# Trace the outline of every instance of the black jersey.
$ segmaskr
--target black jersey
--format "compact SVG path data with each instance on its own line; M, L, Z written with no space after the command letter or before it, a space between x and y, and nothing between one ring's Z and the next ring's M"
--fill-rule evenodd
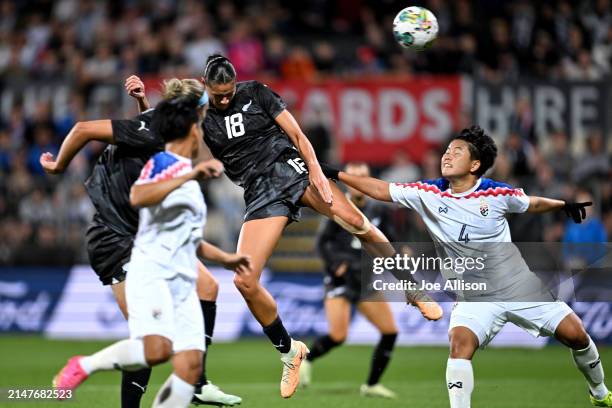
M164 141L148 130L154 109L150 109L132 119L111 121L115 144L107 146L97 161L90 176L85 183L88 194L97 211L96 220L100 221L121 235L135 235L138 227L138 211L129 204L129 195L132 184L137 180L144 165L151 156L164 148Z
M287 107L279 96L266 86L256 81L237 82L235 95L228 108L222 111L211 106L208 110L203 124L204 132L204 139L212 154L224 164L226 174L236 184L245 187L253 180L277 161L281 155L291 149L295 149L294 145L276 122L275 118Z
M324 262L327 273L333 276L338 267L344 262L348 263L348 272L359 274L361 263L361 243L355 236L351 234L335 222L329 219L325 219L318 234L316 246L318 251ZM380 229L388 238L392 243L395 238L395 230L391 220L389 208L371 200L367 200L365 206L360 209L373 225Z

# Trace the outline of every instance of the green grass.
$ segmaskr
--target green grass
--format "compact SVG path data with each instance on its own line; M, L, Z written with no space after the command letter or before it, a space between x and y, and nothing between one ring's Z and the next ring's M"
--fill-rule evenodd
M410 347L398 347L382 382L400 395L400 401L385 401L360 398L358 388L366 377L372 348L367 346L342 346L314 364L313 386L305 390L299 390L291 400L280 399L278 389L281 367L277 354L267 342L255 340L227 344L214 344L210 350L208 373L210 378L224 389L243 397L243 407L339 408L368 407L394 407L435 408L448 407L445 385L445 365L447 354L446 348ZM476 385L472 406L484 408L572 408L589 406L585 382L574 366L569 352L564 347L555 346L540 350L506 349L490 349L478 353L474 362ZM110 343L86 341L57 341L34 337L0 336L0 388L21 387L48 387L53 376L70 355L91 353ZM116 371L95 374L78 390L74 401L63 403L67 408L88 407L119 407L119 375ZM145 395L143 407L150 406L157 390L169 373L171 367L167 364L154 369L149 391ZM48 401L8 403L4 398L0 406L31 407L58 407L60 403ZM600 349L602 361L612 362L612 349Z

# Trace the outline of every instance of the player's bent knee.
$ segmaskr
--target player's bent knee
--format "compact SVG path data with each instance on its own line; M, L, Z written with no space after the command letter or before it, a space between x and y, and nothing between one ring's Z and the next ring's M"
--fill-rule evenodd
M450 334L450 358L457 359L471 359L478 346L477 341L472 333L466 330L457 331L453 329Z
M245 279L239 275L235 275L233 281L235 286L243 296L243 297L247 298L251 297L255 295L259 289L258 282L247 279Z
M145 358L147 365L152 366L160 364L165 362L169 360L172 356L172 343L167 339L163 338L160 336L146 336L149 337L145 339Z
M334 214L333 218L335 222L350 233L356 235L363 235L369 232L371 228L371 225L368 219L360 212L342 217Z
M568 335L565 339L569 347L575 350L582 350L588 347L590 343L590 339L588 334L584 328L581 326L573 331L569 337Z

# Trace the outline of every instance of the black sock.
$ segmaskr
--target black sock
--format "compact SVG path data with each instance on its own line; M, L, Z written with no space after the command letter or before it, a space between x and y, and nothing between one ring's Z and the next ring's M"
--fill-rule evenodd
M332 349L342 344L342 342L337 342L328 335L318 337L310 347L310 352L307 357L307 361L313 361L317 358L327 353Z
M373 353L369 376L367 382L368 385L374 385L378 383L382 375L390 360L397 336L397 334L383 334Z
M204 320L205 332L206 339L205 340L207 347L211 345L214 329L216 317L216 302L212 301L200 300L201 308Z
M141 399L147 387L151 373L151 368L146 368L136 371L122 371L121 398L121 408L139 408Z
M201 308L204 320L205 334L206 351L203 355L202 366L202 372L200 381L198 386L206 385L207 381L206 370L206 358L209 351L209 348L212 343L212 339L213 335L216 317L216 302L212 301L200 300Z
M203 353L202 364L202 372L200 378L200 380L198 384L196 384L196 387L201 387L207 384L208 380L207 381L206 368L206 358L208 353L208 349Z
M281 353L287 353L291 348L291 339L282 322L278 316L271 324L263 328L264 333L268 336L274 347Z

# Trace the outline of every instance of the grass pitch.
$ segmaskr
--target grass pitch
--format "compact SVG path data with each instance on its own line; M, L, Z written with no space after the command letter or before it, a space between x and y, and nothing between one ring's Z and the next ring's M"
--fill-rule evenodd
M359 396L359 385L365 381L371 356L372 346L342 346L316 362L313 367L313 385L306 389L301 389L289 400L283 400L278 393L281 368L278 353L264 340L248 340L234 343L212 345L208 359L208 375L211 380L228 392L240 395L243 399L242 407L333 408L373 407L448 408L448 403L445 382L445 365L448 351L444 348L412 347L398 347L382 382L399 394L399 400L366 399ZM540 350L510 349L490 349L477 353L474 364L476 386L472 406L478 408L566 408L589 407L586 384L574 365L568 350L560 346L553 346ZM76 408L119 407L119 372L97 373L77 390L74 400L65 402L48 401L10 401L6 399L7 388L24 388L49 387L53 376L71 355L95 352L110 342L49 340L40 337L4 336L0 339L0 406L24 408L59 407ZM170 364L154 368L149 389L145 395L142 406L150 406L158 389L170 372ZM599 348L604 366L612 367L612 348Z

